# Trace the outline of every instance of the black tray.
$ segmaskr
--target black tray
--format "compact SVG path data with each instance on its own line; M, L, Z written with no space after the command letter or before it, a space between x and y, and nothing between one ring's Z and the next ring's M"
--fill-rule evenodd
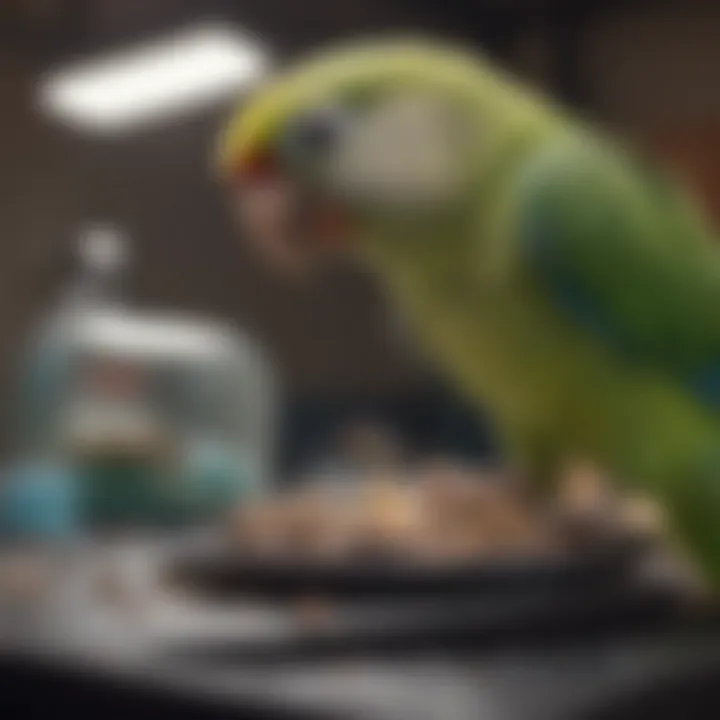
M485 560L434 566L385 561L354 563L305 562L246 558L229 551L192 552L171 560L166 570L166 576L171 583L191 588L196 594L231 599L249 595L275 598L308 595L330 596L336 598L396 597L446 595L454 593L562 592L599 589L624 581L636 568L641 549L630 544L593 553L558 556L546 559Z

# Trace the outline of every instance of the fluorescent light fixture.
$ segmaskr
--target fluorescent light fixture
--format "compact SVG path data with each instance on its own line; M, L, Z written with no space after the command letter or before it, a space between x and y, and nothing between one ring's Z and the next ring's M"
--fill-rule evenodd
M73 125L96 132L120 132L140 125L186 113L218 101L228 94L243 89L257 81L266 70L268 57L258 40L233 28L221 25L205 25L184 30L154 42L56 71L46 77L40 90L40 102L48 112Z

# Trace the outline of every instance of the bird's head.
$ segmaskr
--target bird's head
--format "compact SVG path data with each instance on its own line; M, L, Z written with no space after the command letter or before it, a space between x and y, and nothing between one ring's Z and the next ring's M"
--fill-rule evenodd
M221 137L218 168L227 187L245 237L278 263L294 269L319 256L335 255L360 246L371 225L413 217L415 225L429 222L461 198L486 163L490 153L508 138L508 128L519 123L518 100L497 74L487 69L482 60L454 49L421 42L381 42L328 51L277 76L240 107Z

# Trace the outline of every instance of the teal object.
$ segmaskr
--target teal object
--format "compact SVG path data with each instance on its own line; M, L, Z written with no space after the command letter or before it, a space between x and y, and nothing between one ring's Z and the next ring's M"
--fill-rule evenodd
M78 482L81 489L86 515L95 526L141 525L152 523L165 523L180 519L177 514L172 494L163 491L163 482L156 468L149 464L133 462L123 459L90 462L80 465L77 470Z
M14 467L6 474L0 493L0 515L3 534L15 539L30 537L51 540L69 539L77 533L82 524L82 511L75 474L69 468L55 463L27 462Z
M238 452L232 452L221 444L210 442L198 442L189 449L184 470L183 485L190 505L194 507L205 507L209 513L230 505L240 492L246 497L256 490L254 474L244 461Z

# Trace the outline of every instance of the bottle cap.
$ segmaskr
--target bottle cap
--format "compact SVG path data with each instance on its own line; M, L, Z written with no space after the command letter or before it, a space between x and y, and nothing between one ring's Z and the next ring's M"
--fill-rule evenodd
M83 235L80 242L79 253L85 268L93 272L105 273L115 271L122 268L127 262L127 242L122 232L111 226L98 225L88 229Z

